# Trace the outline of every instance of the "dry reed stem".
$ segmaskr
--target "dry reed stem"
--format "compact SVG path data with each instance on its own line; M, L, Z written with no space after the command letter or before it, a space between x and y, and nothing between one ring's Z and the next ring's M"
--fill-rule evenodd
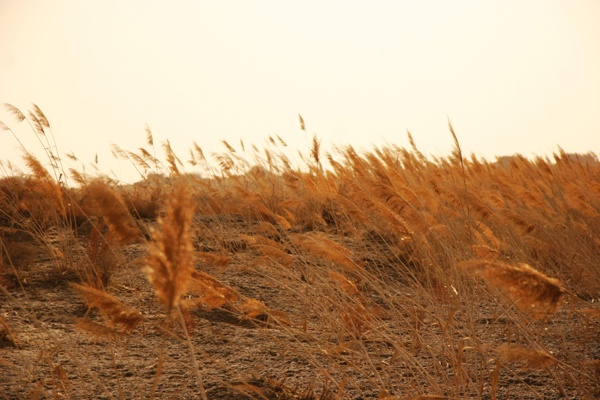
M481 277L486 283L499 289L521 308L533 312L537 318L555 313L561 298L568 293L558 280L548 277L526 264L513 265L501 262L482 259L461 262L459 266Z

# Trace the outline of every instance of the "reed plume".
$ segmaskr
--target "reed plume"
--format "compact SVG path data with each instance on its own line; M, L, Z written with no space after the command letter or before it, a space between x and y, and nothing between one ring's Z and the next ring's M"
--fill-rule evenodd
M190 291L200 295L200 298L196 301L206 305L210 308L220 307L232 303L237 300L239 296L233 289L219 281L215 278L208 274L203 272L193 271L190 284Z
M52 217L59 216L63 218L66 212L64 195L61 188L52 177L49 172L36 157L26 151L23 158L27 166L30 170L34 179L30 180L31 186L27 197L29 201L22 202L27 211L34 215L43 226L43 220L52 220ZM56 215L52 216L53 211Z
M147 124L145 128L146 137L146 141L149 146L153 146L154 144L154 142L153 135L149 126Z
M546 352L541 350L531 349L519 346L508 344L503 344L495 350L501 360L508 363L513 363L515 362L524 363L524 367L530 369L545 369L557 363L557 361L553 356Z
M184 183L179 183L175 188L171 198L166 207L165 216L159 221L160 229L152 233L153 241L149 243L149 254L145 271L147 277L154 287L157 297L165 306L169 313L179 304L181 297L185 292L187 288L194 269L194 253L191 230L194 205L190 194Z
M120 336L119 332L116 328L98 323L85 319L78 319L75 323L75 328L77 329L91 338L91 340L96 341L102 338L109 340L116 340Z
M25 121L26 117L18 108L11 104L7 103L3 103L4 108L18 121L16 122L20 122Z
M76 326L87 333L93 336L103 337L107 336L111 337L120 333L129 333L139 325L143 318L141 312L125 305L115 297L105 291L97 289L88 285L84 285L72 283L71 286L85 301L89 308L95 308L102 314L107 321L107 325L94 326L99 325L84 319L79 321Z
M176 155L171 146L169 141L167 139L162 145L167 161L169 167L169 171L173 174L177 176L182 175L177 165L183 166L181 161Z
M84 197L92 205L91 213L102 216L111 234L116 238L118 242L125 243L130 242L140 237L141 233L137 227L122 198L114 189L107 184L99 180L92 182L83 189Z
M306 131L306 128L305 123L301 115L299 114L298 114L300 126L300 128L302 131Z
M334 263L348 271L355 271L363 265L352 260L352 252L345 247L322 235L318 234L308 234L306 235L294 234L289 236L295 246L311 255L315 256L324 261Z
M538 317L555 313L559 303L563 296L568 293L558 280L545 275L526 264L519 264L515 265L497 261L491 261L483 259L463 261L459 266L481 277L486 283L499 289L522 309L532 311Z

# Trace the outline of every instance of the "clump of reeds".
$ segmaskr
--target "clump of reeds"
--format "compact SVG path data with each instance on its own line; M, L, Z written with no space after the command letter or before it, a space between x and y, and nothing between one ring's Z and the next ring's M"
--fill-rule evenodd
M66 215L65 198L62 187L54 181L47 169L33 155L26 153L23 157L26 164L31 171L31 175L6 177L0 179L0 205L2 209L0 216L0 224L6 219L11 224L33 224L37 230L44 230L59 223Z
M511 264L483 259L463 261L460 266L466 270L480 277L488 284L499 289L522 309L531 311L538 317L553 314L557 309L559 303L567 291L558 280L547 276L526 264Z

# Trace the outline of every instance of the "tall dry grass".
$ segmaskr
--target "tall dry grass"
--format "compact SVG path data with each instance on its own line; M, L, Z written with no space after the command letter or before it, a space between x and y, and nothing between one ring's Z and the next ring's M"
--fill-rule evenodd
M75 270L75 290L83 299L86 307L100 314L101 320L77 319L76 329L114 344L123 336L144 343L144 335L132 335L141 324L154 315L163 348L174 342L185 343L197 396L208 397L216 366L236 378L243 373L214 359L194 336L201 325L198 315L220 312L241 325L259 327L268 344L306 365L314 375L313 385L324 395L339 398L510 398L511 383L520 387L519 396L544 397L527 377L534 371L550 386L544 393L591 399L600 393L596 367L600 357L597 338L600 246L600 163L593 157L577 159L561 150L551 158L510 157L491 161L463 155L458 138L450 124L450 138L456 147L449 157L431 158L420 152L412 135L408 133L411 150L392 145L361 152L351 146L325 153L317 136L307 137L307 154L301 154L299 165L280 136L269 137L265 148L223 142L224 152L208 153L194 143L187 166L167 141L158 147L164 156L157 155L154 136L148 127L144 146L133 152L112 145L115 156L129 161L141 177L135 185L119 184L105 176L93 177L72 168L66 175L61 161L54 152L46 164L25 152L29 173L0 179L0 285L27 293L29 280L41 266L39 255L25 256L31 247L42 244L44 256L62 274ZM161 307L147 307L144 317L113 294L113 277L122 273L134 276L142 269ZM8 107L18 123L27 121L45 145L53 143L47 119L36 106L28 113ZM150 383L149 396L157 395L167 360L163 349ZM257 398L264 394L246 379L242 384L227 383ZM18 334L6 317L1 322L6 340L18 342ZM118 397L127 397L127 388L119 385ZM69 187L66 177L74 178L77 185ZM301 130L306 134L306 124L300 115ZM54 394L67 392L56 384ZM250 286L244 279L259 280Z

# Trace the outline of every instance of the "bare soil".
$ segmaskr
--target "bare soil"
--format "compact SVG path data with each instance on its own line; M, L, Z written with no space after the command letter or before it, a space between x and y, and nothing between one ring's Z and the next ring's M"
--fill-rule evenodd
M425 393L454 398L491 398L495 362L480 355L508 341L519 342L519 331L510 319L498 312L498 305L486 300L470 306L478 317L474 320L466 318L455 300L440 298L436 308L439 319L426 315L418 319L419 329L401 324L411 315L399 320L383 312L379 317L395 335L392 339L374 329L357 342L336 331L320 316L307 309L305 269L294 267L278 272L240 239L240 233L253 234L254 224L214 217L203 221L203 230L198 239L198 250L229 256L232 261L221 267L198 264L197 268L210 274L248 298L255 298L286 317L287 323L270 323L268 315L246 320L234 307L213 308L201 307L189 311L186 320L201 368L202 379L208 399L235 399L258 398L279 399L318 398L385 399L382 387L388 388L389 398L414 398ZM8 325L0 337L0 398L67 398L71 399L148 398L200 398L200 391L192 365L190 352L182 331L175 322L167 327L167 318L142 270L145 245L138 243L125 247L126 262L115 271L106 290L126 304L144 313L143 323L130 334L111 340L90 337L75 329L74 324L78 317L102 322L102 316L89 308L68 283L78 280L72 272L59 273L42 255L29 269L2 278L11 295L0 294L0 313ZM504 365L498 370L496 396L500 399L546 399L600 397L599 365L591 364L588 370L576 371L568 367L533 370L518 365ZM559 360L600 360L600 324L597 318L584 319L577 311L586 307L583 303L566 303L550 320L531 323L539 324L540 338ZM356 256L391 282L395 280L395 267L377 259L372 243L348 242ZM389 283L407 303L431 307L431 298L425 298L407 282ZM480 338L447 337L450 330L455 336L471 322L477 326L465 328L464 332L478 331ZM468 375L485 377L475 382L455 376L459 370ZM458 369L455 343L464 343ZM377 293L372 293L372 302L378 304ZM164 363L159 362L161 351L164 355ZM470 352L475 346L482 351Z

